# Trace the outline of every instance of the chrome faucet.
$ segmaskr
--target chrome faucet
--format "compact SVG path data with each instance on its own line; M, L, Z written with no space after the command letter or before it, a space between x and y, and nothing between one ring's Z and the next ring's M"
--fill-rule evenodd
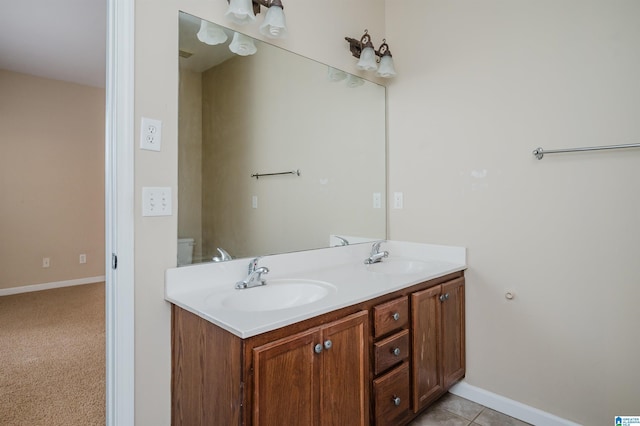
M256 257L249 263L248 270L248 277L245 279L236 283L235 288L238 289L245 289L263 285L266 285L266 280L262 278L262 274L269 274L269 269L265 267L257 267L260 257Z
M347 246L349 245L349 241L346 239L342 237L335 235L334 234L334 238L335 238L340 241L340 246Z
M232 258L229 254L228 252L221 248L217 248L217 250L220 254L220 256L213 257L212 260L214 262L220 262L232 260Z
M380 252L380 247L383 241L378 241L373 244L370 255L364 262L366 264L372 264L381 262L383 258L389 257L388 251Z

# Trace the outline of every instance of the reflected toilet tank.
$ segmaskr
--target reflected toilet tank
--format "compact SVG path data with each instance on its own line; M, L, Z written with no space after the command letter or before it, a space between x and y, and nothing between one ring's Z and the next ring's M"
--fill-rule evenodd
M193 256L195 241L193 238L178 238L177 261L177 266L187 265L192 264L193 260Z

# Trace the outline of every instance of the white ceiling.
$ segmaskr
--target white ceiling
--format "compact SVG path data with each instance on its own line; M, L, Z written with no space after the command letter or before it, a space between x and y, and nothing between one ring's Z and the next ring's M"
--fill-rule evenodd
M106 47L106 0L4 0L0 8L0 69L98 87L105 87Z

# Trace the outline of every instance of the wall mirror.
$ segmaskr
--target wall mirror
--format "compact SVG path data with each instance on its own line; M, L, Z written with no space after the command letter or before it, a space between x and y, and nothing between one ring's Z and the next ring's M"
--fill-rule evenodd
M386 96L384 87L261 41L251 39L255 47L255 53L244 56L231 52L229 45L235 36L233 31L220 27L227 37L225 42L213 46L201 41L197 35L203 25L200 18L180 12L179 60L180 70L179 93L178 239L179 265L209 261L220 256L219 248L238 258L327 247L341 243L334 236L340 236L354 243L386 238ZM193 254L187 259L190 246Z

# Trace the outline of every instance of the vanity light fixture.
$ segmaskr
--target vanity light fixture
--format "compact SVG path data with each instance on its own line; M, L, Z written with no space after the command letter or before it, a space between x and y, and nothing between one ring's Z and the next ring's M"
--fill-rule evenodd
M348 37L344 37L350 46L350 50L353 56L360 59L356 65L358 69L369 71L376 71L377 76L385 78L393 78L396 74L391 53L385 38L377 51L376 51L366 28L364 34L359 40Z
M260 11L261 6L268 8L263 22L259 28L260 33L269 38L284 38L287 34L287 30L282 0L228 0L229 7L225 15L228 19L237 24L244 25L253 22Z

